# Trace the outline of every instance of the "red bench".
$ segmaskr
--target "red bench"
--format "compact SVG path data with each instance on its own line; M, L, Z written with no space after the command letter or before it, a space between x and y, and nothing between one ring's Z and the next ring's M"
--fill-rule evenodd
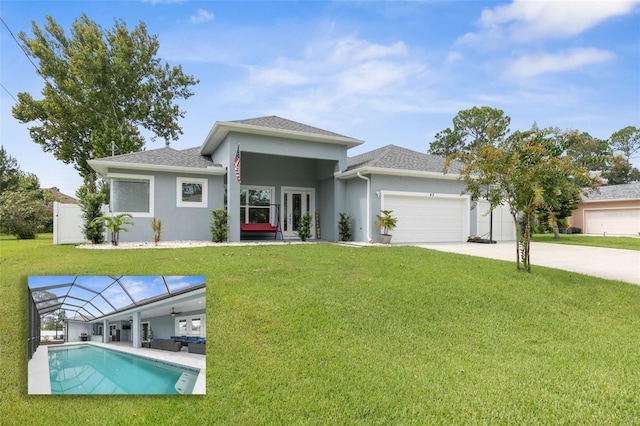
M269 223L253 223L251 224L241 224L240 227L241 232L256 232L265 233L274 232L274 239L276 239L279 231L278 227Z

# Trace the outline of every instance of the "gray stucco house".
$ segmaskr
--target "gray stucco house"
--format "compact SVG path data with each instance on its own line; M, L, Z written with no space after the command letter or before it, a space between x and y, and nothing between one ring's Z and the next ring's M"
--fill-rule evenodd
M376 242L379 231L373 222L381 209L391 209L399 220L392 240L397 243L465 241L469 235L479 234L483 225L468 195L463 194L465 184L457 178L455 165L446 176L442 171L444 159L391 145L349 158L347 150L361 145L363 141L274 116L243 120L216 122L200 147L178 150L167 147L93 160L89 164L110 182L111 191L110 210L113 214L132 213L134 224L121 237L121 241L149 241L151 237L150 221L153 216L161 219L165 225L164 240L209 240L210 211L226 205L230 216L229 241L239 241L243 238L255 238L256 234L240 232L251 224L270 224L279 229L278 238L295 239L299 220L306 211L313 216L312 236L329 241L339 240L338 221L340 211L353 215L353 241ZM239 152L240 160L237 175L235 161Z

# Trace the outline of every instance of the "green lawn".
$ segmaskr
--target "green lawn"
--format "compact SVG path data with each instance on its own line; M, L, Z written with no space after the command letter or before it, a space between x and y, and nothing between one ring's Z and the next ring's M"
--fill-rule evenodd
M409 247L350 247L326 244L101 251L51 245L50 238L32 241L0 241L2 315L0 319L2 362L0 366L0 417L2 424L220 424L243 425L268 424L636 424L640 423L640 356L640 287L539 267L530 275L516 271L513 262L494 261ZM26 324L26 276L32 274L119 274L207 275L207 396L186 397L56 397L27 395Z
M558 239L554 238L553 234L533 234L532 241L537 242L554 243L558 244L577 245L611 248L634 250L640 250L640 238L630 237L611 237L595 236L576 234L560 234Z

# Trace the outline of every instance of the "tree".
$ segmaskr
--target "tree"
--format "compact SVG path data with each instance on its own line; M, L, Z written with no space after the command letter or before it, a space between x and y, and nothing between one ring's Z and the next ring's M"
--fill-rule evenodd
M623 153L627 159L630 159L634 154L640 150L640 129L633 126L628 126L612 134L609 139L611 147L614 151L618 151Z
M436 140L430 146L429 153L436 155L449 155L460 152L467 153L480 148L485 145L494 145L506 137L509 132L510 117L506 116L502 110L493 108L487 106L483 106L459 111L457 115L453 118L453 129L448 128L436 134Z
M638 170L632 167L632 165L624 155L619 154L613 156L610 168L602 174L603 178L607 179L607 183L610 185L625 184L637 180Z
M493 108L486 106L481 107L474 107L470 109L461 111L453 118L454 130L461 134L468 150L477 149L487 144L493 145L506 136L509 132L510 117L504 115L502 110Z
M18 188L21 176L21 171L16 159L7 153L4 146L0 146L0 194L1 194L8 190L14 191Z
M550 130L531 130L524 132L515 132L497 146L487 144L470 153L456 154L447 158L445 165L445 172L451 161L458 158L464 165L460 174L467 184L466 189L474 199L485 197L493 208L507 201L515 224L518 241L516 248L517 269L521 269L521 262L525 272L530 272L530 260L531 218L537 210L545 210L551 217L569 200L579 201L582 187L595 185L586 168L576 166L568 156L562 155L566 150L569 137L555 137Z
M121 154L140 150L146 144L141 129L152 134L152 140L158 137L175 141L182 132L176 121L185 115L175 102L193 96L189 87L198 83L192 76L185 75L180 66L171 67L156 57L159 47L157 36L148 35L145 23L141 22L130 32L123 20L116 20L113 29L104 30L84 14L71 25L71 38L50 16L46 16L47 22L42 29L32 22L33 39L22 32L18 35L27 54L39 61L38 74L44 78L43 98L39 100L24 92L18 94L18 104L12 108L13 116L23 123L37 122L29 130L32 140L64 163L73 165L87 183L90 192L94 192L95 175L87 161L93 158L104 157L112 153Z
M51 215L48 213L42 191L5 191L0 197L0 231L16 236L19 239L35 239L36 233L44 231Z
M558 129L553 130L556 137L562 139L566 139L567 147L567 153L573 160L576 165L584 167L591 171L598 171L603 172L607 170L612 157L612 153L608 141L593 137L588 133L569 130L562 131Z
M433 155L437 155L446 157L455 153L464 151L465 145L461 134L448 128L435 134L435 141L431 142L429 149L429 153Z
M66 317L66 312L64 309L60 309L46 315L43 319L44 325L43 329L48 330L52 330L56 331L56 338L58 335L58 329L63 330L64 321Z

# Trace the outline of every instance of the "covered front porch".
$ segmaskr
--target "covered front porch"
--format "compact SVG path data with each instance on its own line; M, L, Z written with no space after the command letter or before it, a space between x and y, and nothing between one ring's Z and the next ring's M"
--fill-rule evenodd
M334 179L333 174L339 167L339 161L267 154L247 151L241 151L241 183L237 179L233 172L227 174L225 203L229 213L229 242L275 240L293 241L299 239L298 230L303 216L308 212L311 217L311 240L335 240L337 229L336 194L340 192L343 184Z
M338 215L344 205L345 184L334 177L335 173L347 169L347 149L360 145L362 141L274 116L245 120L216 122L201 147L200 154L211 158L212 162L226 168L225 191L225 203L229 216L229 242L240 242L242 237L242 225L265 223L276 228L275 237L281 232L282 240L298 238L297 228L305 213L312 214L312 225L311 234L314 239L337 240Z

